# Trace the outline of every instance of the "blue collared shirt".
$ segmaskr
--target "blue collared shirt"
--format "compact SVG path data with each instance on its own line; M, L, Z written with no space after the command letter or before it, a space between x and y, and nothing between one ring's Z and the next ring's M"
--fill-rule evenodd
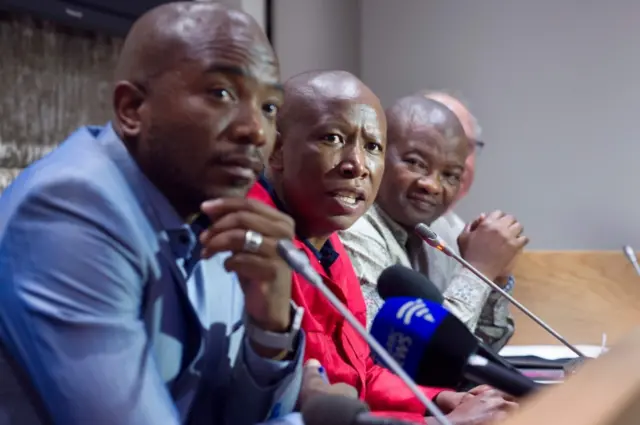
M212 286L221 281L231 280L235 286L240 287L236 274L225 271L223 264L229 253L219 254L210 260L207 268L208 273L203 273L202 261L200 255L202 247L198 239L199 233L205 230L209 222L204 216L200 216L193 223L188 224L180 217L164 195L153 185L139 169L131 157L127 156L127 161L132 170L135 170L138 178L131 183L140 185L140 191L147 193L150 206L157 215L163 230L159 232L159 237L167 240L175 257L176 264L185 276L189 298L198 315L203 323L214 323L216 319L210 316L210 309L206 302L205 289L207 285ZM275 380L280 379L290 365L290 361L275 361L262 358L256 354L248 340L244 338L244 347L247 364L261 385L268 385ZM234 310L232 327L239 328L241 319L241 309L237 303ZM114 131L109 125L107 131Z

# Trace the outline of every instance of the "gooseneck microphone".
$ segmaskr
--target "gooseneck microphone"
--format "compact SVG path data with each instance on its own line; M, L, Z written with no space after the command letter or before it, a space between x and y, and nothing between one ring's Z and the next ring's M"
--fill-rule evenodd
M428 244L434 248L453 258L464 267L470 271L493 289L499 293L521 311L540 326L551 335L581 358L585 358L586 356L557 332L544 322L508 293L499 286L489 279L472 265L459 255L448 247L442 239L425 224L421 223L414 227L414 231Z
M425 407L441 425L452 425L439 408L423 393L412 379L376 339L372 337L348 309L325 284L322 278L314 269L305 253L295 247L291 241L283 239L278 242L277 247L278 254L289 266L292 270L301 275L311 284L318 289L331 304L369 345L374 353L383 361L388 368L398 376Z
M478 355L478 340L460 320L438 304L420 299L405 297L389 298L383 305L374 319L370 332L376 339L384 344L391 355L417 383L422 385L454 388L465 378L477 384L487 384L515 397L522 397L530 394L538 388L537 384L527 377L492 363L487 359Z
M445 299L442 293L426 276L410 268L398 264L385 268L378 279L377 288L378 293L383 300L394 297L408 297L419 298L442 305ZM499 365L516 373L520 373L516 367L507 361L494 351L486 344L483 341L479 340L478 354Z
M412 425L406 421L370 415L368 406L363 402L359 400L337 395L323 394L314 397L306 403L301 412L305 425Z
M627 245L623 247L623 251L625 255L634 268L637 274L640 275L640 267L636 254L634 250L630 245Z

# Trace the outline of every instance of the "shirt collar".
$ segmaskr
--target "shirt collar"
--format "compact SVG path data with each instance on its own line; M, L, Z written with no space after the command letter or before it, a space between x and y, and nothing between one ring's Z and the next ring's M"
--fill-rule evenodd
M339 255L333 246L330 240L327 240L320 250L314 247L308 240L297 235L297 238L313 253L316 258L323 266L326 269L332 266L339 257ZM283 202L278 197L273 187L263 174L259 178L258 182L268 193L276 206L281 212L289 214Z
M374 203L373 209L375 213L376 213L391 232L400 245L401 246L405 247L408 241L409 237L408 233L401 225L396 222L378 205Z

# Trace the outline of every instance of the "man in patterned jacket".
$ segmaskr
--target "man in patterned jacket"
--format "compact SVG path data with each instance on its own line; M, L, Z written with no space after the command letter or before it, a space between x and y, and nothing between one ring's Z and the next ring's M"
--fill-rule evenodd
M387 111L389 148L386 157L385 173L375 205L347 231L341 233L341 238L351 258L364 292L370 322L383 302L376 292L376 281L384 268L399 263L422 272L443 292L446 307L459 317L471 330L497 350L506 344L513 331L506 302L472 274L462 268L451 258L427 246L411 231L418 222L428 224L454 249L458 248L463 257L508 291L513 288L514 282L511 272L515 260L528 240L522 233L522 226L515 218L499 211L482 215L467 227L454 215L448 211L459 196L465 175L465 163L473 152L476 136L468 118L446 101L445 95L422 93L400 99Z

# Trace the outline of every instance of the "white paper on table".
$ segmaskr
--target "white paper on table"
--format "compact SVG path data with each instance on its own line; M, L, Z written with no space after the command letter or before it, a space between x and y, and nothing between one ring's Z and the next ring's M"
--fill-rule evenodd
M568 358L576 358L579 356L567 347L560 345L527 345L517 346L505 346L499 353L502 357L535 356L549 360L556 360ZM607 344L607 333L602 333L602 341L600 346L592 345L575 345L575 347L587 357L596 358L608 351Z
M575 358L579 357L575 353L565 346L549 345L527 345L515 346L506 346L498 353L504 357L531 356L535 356L549 360L556 360L568 358ZM599 357L602 353L607 351L607 349L596 345L576 345L575 347L585 355L585 356L595 358Z

